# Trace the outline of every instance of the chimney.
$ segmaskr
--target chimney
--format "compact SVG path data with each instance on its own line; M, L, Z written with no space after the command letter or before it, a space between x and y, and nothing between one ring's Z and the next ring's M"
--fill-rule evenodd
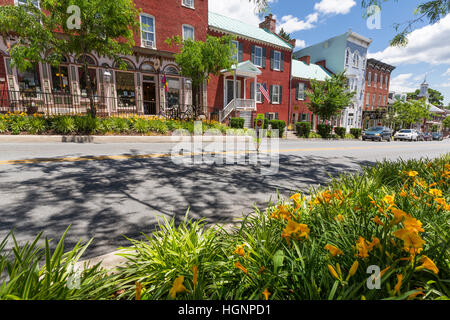
M265 21L261 22L259 25L260 28L268 30L273 33L276 33L276 20L274 19L272 14L269 14L269 15L265 17Z
M310 64L311 59L310 56L305 56L301 57L297 60L305 62L307 65L311 65Z
M326 69L326 60L322 60L314 63L321 66L325 69Z

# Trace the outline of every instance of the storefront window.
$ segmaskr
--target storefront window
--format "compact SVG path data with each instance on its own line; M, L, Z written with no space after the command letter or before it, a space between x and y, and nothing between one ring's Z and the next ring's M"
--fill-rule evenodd
M19 89L22 94L28 97L37 97L41 90L41 86L39 68L37 64L33 69L22 72L19 70L17 70Z
M135 87L134 74L125 72L116 72L116 89L119 107L123 108L136 107Z
M57 67L52 67L51 70L52 79L53 85L53 89L52 89L54 93L65 93L69 95L70 91L68 69L68 67L66 66L61 66Z
M167 78L167 79L169 90L167 94L167 98L168 104L169 107L180 104L180 80L176 78Z
M83 67L79 67L79 78L81 94L82 97L86 97L88 96L86 79L85 78L85 72ZM90 86L93 93L93 96L97 96L97 82L96 69L92 68L88 68L88 71L90 79Z

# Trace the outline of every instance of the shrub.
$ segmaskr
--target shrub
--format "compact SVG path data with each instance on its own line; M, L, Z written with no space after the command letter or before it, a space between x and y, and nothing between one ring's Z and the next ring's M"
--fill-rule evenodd
M45 119L38 117L29 117L28 120L28 133L33 134L39 134L45 132L47 129L47 123Z
M130 130L130 124L128 119L115 117L113 118L112 119L113 127L115 132L122 133L126 132Z
M337 136L338 135L340 138L344 139L346 135L347 131L346 133L346 128L344 127L335 127L334 130Z
M351 127L350 132L355 138L355 139L359 139L361 137L362 133L362 129L356 128L352 128Z
M56 117L52 119L52 127L56 132L56 133L65 135L74 133L76 129L75 124L75 119L69 116L59 116L61 117Z
M12 231L0 244L0 300L81 300L104 299L111 297L116 288L108 281L109 277L102 271L99 264L91 267L86 266L83 271L77 272L74 267L91 242L84 245L79 242L71 251L64 253L64 242L67 231L66 231L53 251L50 248L50 240L46 239L44 248L37 245L43 233L40 233L32 243L28 242L20 247ZM8 251L4 248L11 237L14 249Z
M112 133L119 132L115 130L115 124L113 118L103 118L105 119L100 119L98 129L97 131L103 134L110 133Z
M308 138L313 139L320 139L322 138L321 135L317 134L319 133L314 132L310 132L309 136L308 137Z
M100 122L99 118L94 118L90 115L86 115L88 116L78 116L74 117L76 132L80 134L95 134L100 128Z
M149 131L156 132L161 134L165 134L169 131L168 127L165 123L160 120L151 120L149 121L149 125L148 127Z
M133 123L133 127L134 131L138 133L143 134L147 133L150 129L150 124L147 120L141 119L135 119Z
M286 127L286 122L282 120L270 120L269 123L271 126L273 130L279 129L279 138L281 138L284 136L284 132Z
M8 126L6 121L2 119L0 119L0 133L6 133L8 130Z
M240 118L230 118L230 126L231 128L242 129L244 128L245 120L246 119Z
M332 126L327 124L318 124L317 127L317 131L320 136L324 139L326 139L330 138L332 129Z
M19 116L14 116L10 118L9 125L9 130L10 130L12 134L17 135L21 133L22 132L26 132L28 129L28 119L27 117Z
M297 122L296 125L296 130L297 136L301 137L308 138L311 131L311 123L309 122Z
M354 139L356 138L351 134L347 133L345 136L345 139L349 140Z

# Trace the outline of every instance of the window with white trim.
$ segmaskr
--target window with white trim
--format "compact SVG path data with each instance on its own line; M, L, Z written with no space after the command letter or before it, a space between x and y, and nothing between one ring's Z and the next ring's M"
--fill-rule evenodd
M232 57L232 61L239 62L239 42L235 40L231 40L231 43L232 49L234 52L233 56Z
M260 87L264 85L260 83L257 83L256 98L256 102L259 103L263 103L263 98L261 90L260 92Z
M356 51L353 55L353 67L354 67L358 68L359 66L360 57L358 51Z
M372 72L369 72L368 75L368 81L367 79L368 83L368 86L371 86L372 76Z
M280 104L281 99L280 98L281 92L280 85L275 85L271 88L273 89L272 96L272 104Z
M298 83L297 86L297 100L305 100L305 83Z
M151 48L155 48L156 46L155 25L155 21L154 17L146 14L141 14L141 46L144 47Z
M279 51L274 51L273 58L273 69L279 71L281 70L281 52Z
M350 58L351 52L349 48L346 49L346 54L345 65L349 65L350 61Z
M28 0L15 0L15 5L27 5ZM38 0L32 0L32 4L38 8L40 8L40 1Z
M367 94L366 99L366 106L369 106L370 104L370 94Z
M194 27L193 27L189 25L184 25L182 26L183 30L183 40L192 39L190 40L195 40L195 32Z
M194 0L182 0L182 5L186 7L194 9Z
M254 48L254 64L259 67L262 67L262 59L263 51L262 47L256 46Z

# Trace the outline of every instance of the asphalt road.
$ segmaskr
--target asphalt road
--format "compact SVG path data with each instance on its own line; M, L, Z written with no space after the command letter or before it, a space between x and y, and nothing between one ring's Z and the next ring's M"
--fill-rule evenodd
M332 176L360 170L361 166L372 164L376 161L427 157L432 158L450 152L450 139L439 142L390 142L332 141L306 141L286 140L281 142L279 158L275 152L264 153L273 156L271 169L275 169L275 174L267 175L268 164L202 164L192 165L180 164L178 160L191 158L178 156L175 162L168 155L174 146L169 144L0 144L0 240L14 227L18 241L32 240L40 231L45 230L44 235L56 240L69 225L72 225L66 243L69 248L79 240L95 239L85 257L93 257L113 251L118 247L130 244L122 235L135 238L153 231L160 216L181 220L189 208L191 218L205 218L212 223L223 222L228 223L253 210L254 204L264 210L270 200L276 198L277 191L284 197L297 190L306 192L313 186L326 184ZM240 151L236 154L249 158L254 152L246 153ZM274 165L278 158L280 166Z

